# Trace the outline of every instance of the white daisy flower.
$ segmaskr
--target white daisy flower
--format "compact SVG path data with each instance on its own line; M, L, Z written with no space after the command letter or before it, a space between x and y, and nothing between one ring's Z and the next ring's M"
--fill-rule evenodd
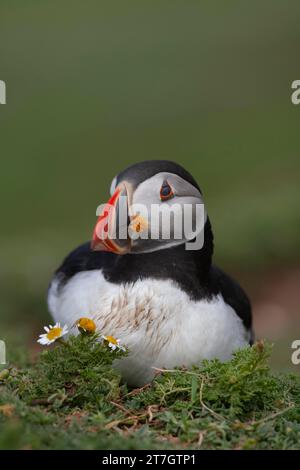
M101 337L108 345L113 351L117 349L119 350L126 351L126 349L124 346L120 345L120 340L112 336L106 336L102 335Z
M61 338L67 334L68 333L68 329L67 325L62 326L61 328L60 323L57 323L53 326L49 325L49 327L45 326L44 328L46 332L45 334L41 334L38 340L36 341L42 345L49 345L56 341L57 339Z

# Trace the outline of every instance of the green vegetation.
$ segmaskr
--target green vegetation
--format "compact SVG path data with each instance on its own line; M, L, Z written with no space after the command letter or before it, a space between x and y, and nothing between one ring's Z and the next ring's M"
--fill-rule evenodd
M112 351L103 343L97 342L97 335L72 337L64 344L42 352L35 363L24 369L12 366L0 372L0 447L23 449L115 449L165 448L222 449L298 449L300 434L300 377L295 375L272 375L267 363L272 348L261 342L237 352L230 362L206 361L190 370L182 369L159 371L153 383L141 389L128 390L120 381L120 375L111 367L112 361L127 353Z
M11 384L17 386L19 396L26 401L46 404L50 401L55 408L71 409L75 407L93 409L93 410L104 409L111 400L118 399L120 376L112 367L113 360L124 354L122 351L118 352L111 351L97 340L97 335L83 335L78 338L72 336L68 342L63 342L64 347L44 351L35 367L24 373L20 372L11 378Z

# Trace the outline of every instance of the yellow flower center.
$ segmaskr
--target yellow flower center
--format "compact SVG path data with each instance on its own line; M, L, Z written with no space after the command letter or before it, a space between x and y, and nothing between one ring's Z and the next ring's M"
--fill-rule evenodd
M82 317L84 318L80 318L77 323L77 327L82 329L87 332L92 333L94 333L96 330L96 325L94 321L88 318Z
M47 333L47 337L49 340L53 340L60 337L62 333L62 328L58 327L57 327L50 329L51 330Z
M116 345L118 345L118 343L117 339L112 336L106 336L106 340L110 343Z

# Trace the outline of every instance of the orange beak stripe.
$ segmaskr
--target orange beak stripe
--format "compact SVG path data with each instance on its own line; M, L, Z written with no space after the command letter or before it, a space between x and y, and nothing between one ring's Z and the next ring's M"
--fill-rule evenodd
M109 228L109 223L111 223L111 214L112 208L115 208L121 191L120 189L117 189L111 197L105 206L103 212L98 219L94 230L91 244L91 248L94 250L108 251L112 252L119 253L119 250L112 240L108 238Z

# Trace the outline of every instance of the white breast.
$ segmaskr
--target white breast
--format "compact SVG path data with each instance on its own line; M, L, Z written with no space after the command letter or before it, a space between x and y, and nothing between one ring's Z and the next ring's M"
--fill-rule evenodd
M166 368L177 366L190 366L204 359L218 358L222 360L229 360L233 351L248 344L247 334L241 320L230 306L225 303L221 294L210 300L194 301L171 280L140 280L131 284L113 284L106 281L103 276L101 270L77 273L61 290L57 289L58 282L54 280L49 291L49 309L54 319L71 327L77 319L83 316L93 318L102 334L115 336L130 349L130 355L115 364L121 371L124 378L130 385L140 386L150 381L154 375L153 367Z

